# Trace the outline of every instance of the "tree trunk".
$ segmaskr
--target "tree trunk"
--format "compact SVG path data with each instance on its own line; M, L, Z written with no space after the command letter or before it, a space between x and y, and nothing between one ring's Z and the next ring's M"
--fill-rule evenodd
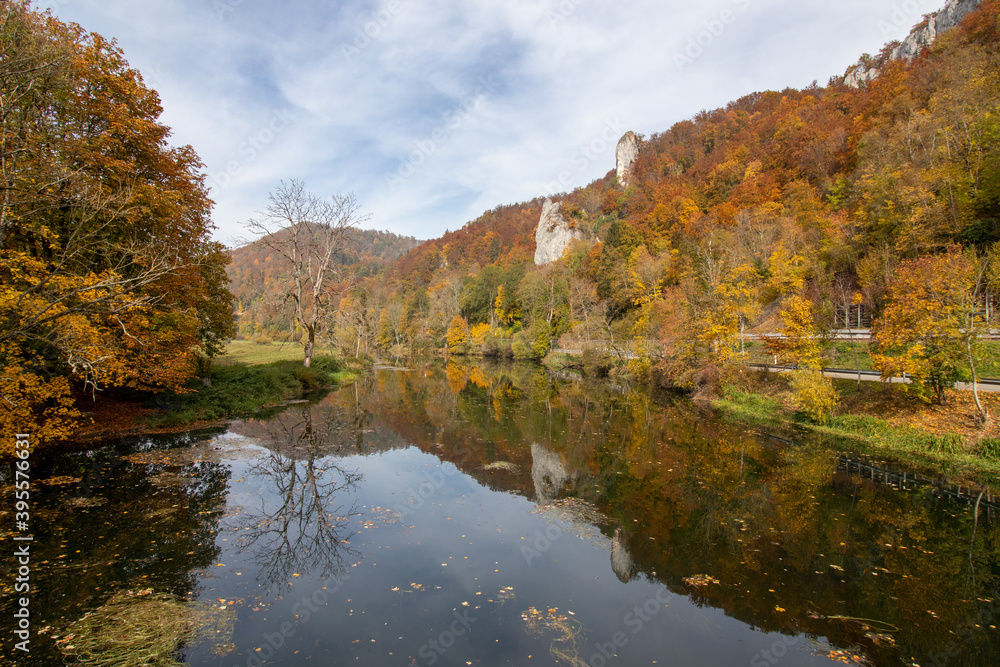
M979 397L975 363L971 345L971 341L967 336L967 349L968 359L972 376L972 384L975 403L978 411L979 422L984 424L988 418L988 412L984 407Z
M304 360L303 364L305 368L311 367L311 363L315 342L315 328L310 326L307 330L308 336L305 348Z

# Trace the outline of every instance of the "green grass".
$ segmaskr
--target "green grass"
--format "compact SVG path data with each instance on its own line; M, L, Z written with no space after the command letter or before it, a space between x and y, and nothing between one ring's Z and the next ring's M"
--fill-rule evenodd
M783 409L779 402L772 398L753 393L726 391L726 397L713 401L713 405L727 414L740 420L758 426L766 426L773 425L776 421L776 416L782 413Z
M298 343L279 343L259 344L248 341L235 341L230 342L224 355L216 359L216 365L230 365L238 363L253 365L268 364L279 361L290 361L297 360L301 365L304 355L303 346ZM317 350L318 355L324 350Z
M333 357L314 357L311 368L304 368L300 360L285 360L251 365L243 363L215 364L212 371L210 388L201 386L200 381L191 385L189 393L157 396L157 406L164 411L152 420L157 426L177 426L206 421L215 421L250 416L270 407L281 407L286 401L314 394L353 377L351 373L340 360Z
M970 452L964 437L957 434L932 434L913 427L900 427L873 415L835 415L825 424L813 423L803 416L788 409L778 399L730 389L722 399L713 400L713 405L732 420L754 426L805 430L858 452L891 457L913 466L963 476L980 476L1000 477L1000 440L985 440Z

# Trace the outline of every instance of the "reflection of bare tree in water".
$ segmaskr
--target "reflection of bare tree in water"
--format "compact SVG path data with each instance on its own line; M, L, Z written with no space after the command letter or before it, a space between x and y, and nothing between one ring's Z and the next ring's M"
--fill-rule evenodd
M347 533L352 517L359 515L355 505L336 504L338 499L349 492L362 478L361 474L348 471L338 464L337 453L354 445L351 429L344 429L344 421L331 414L316 415L309 407L289 410L261 427L255 434L270 451L251 466L249 474L265 481L270 489L261 496L258 509L248 511L239 523L237 545L240 552L252 552L261 579L281 588L289 584L293 574L309 573L323 577L341 578L359 554L346 545L353 533Z

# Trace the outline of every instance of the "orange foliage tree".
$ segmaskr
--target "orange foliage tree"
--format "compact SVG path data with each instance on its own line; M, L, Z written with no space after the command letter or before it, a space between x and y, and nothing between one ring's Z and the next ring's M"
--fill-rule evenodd
M223 270L229 255L211 239L210 202L200 171L203 166L191 147L171 148L167 143L169 129L158 122L161 109L157 94L147 88L117 47L98 36L32 11L28 3L17 1L0 7L0 216L0 398L0 431L32 432L40 442L66 436L76 414L68 397L73 384L83 383L93 389L120 386L149 390L180 389L193 372L198 355L213 356L232 329L232 310Z

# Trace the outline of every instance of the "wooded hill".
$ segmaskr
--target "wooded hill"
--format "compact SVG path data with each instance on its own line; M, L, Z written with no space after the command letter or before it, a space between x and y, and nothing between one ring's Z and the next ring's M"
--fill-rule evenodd
M907 372L937 389L972 369L978 352L958 339L987 326L989 296L1000 284L1000 265L994 245L1000 240L1000 0L987 0L911 62L890 60L891 44L877 58L861 58L881 68L876 79L856 89L837 76L825 86L754 93L644 139L626 189L613 173L559 198L563 215L589 239L570 246L560 261L537 268L531 258L542 199L495 209L460 229L410 250L375 280L358 280L341 298L327 336L351 354L378 349L400 353L449 347L451 351L541 357L556 339L632 341L639 357L632 370L642 375L654 368L667 385L692 386L704 369L742 359L746 332L783 332L791 342L771 350L789 362L810 366L822 363L823 350L806 341L839 325L837 314L860 307L875 324L874 359L886 373Z
M232 251L232 262L226 269L236 306L238 336L262 341L296 339L294 318L286 300L288 285L287 268L280 257L275 257L267 245L258 242L248 244ZM421 243L417 239L380 231L350 229L345 236L345 241L333 262L336 273L330 293L344 292L351 286L383 274L394 262Z

